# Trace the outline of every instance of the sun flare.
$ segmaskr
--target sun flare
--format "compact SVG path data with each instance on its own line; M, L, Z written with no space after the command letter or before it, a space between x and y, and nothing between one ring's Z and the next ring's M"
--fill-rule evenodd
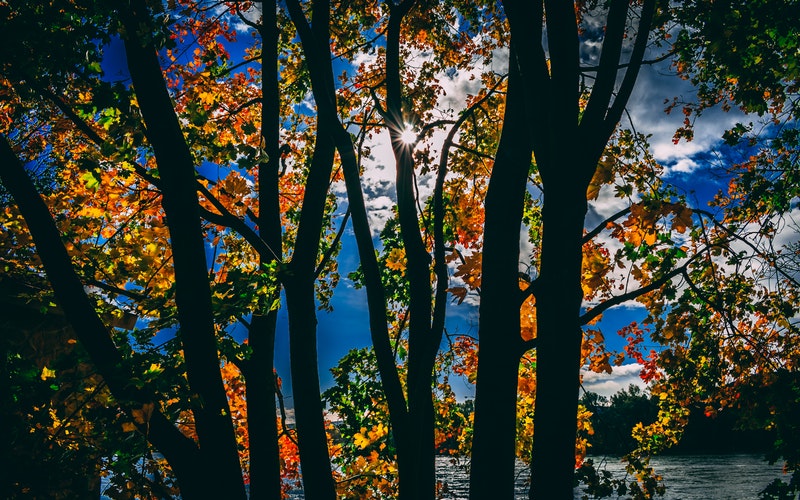
M417 136L416 132L410 127L408 127L403 130L400 137L401 141L405 144L412 144L416 142Z

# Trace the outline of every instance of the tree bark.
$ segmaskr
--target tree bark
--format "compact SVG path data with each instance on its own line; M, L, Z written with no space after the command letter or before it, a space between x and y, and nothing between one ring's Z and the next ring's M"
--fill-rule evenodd
M569 178L563 178L558 182L550 182L546 187L543 208L542 252L540 274L536 281L537 353L535 416L535 434L532 453L530 498L552 498L567 499L573 497L580 358L582 332L579 319L582 298L581 277L583 224L587 208L586 187Z
M350 135L341 123L337 119L335 138L342 164L348 199L352 216L354 232L366 290L371 339L375 353L382 386L389 410L389 417L397 455L398 481L400 485L400 499L404 498L405 480L406 469L411 468L412 458L407 451L407 444L409 439L408 416L406 400L399 377L391 344L387 321L386 299L371 233L360 181L358 164Z
M386 117L396 164L396 180L397 206L401 237L407 258L406 275L409 286L409 343L407 367L408 426L415 431L408 434L408 449L411 461L411 470L407 472L401 491L403 498L424 499L433 498L435 491L435 453L434 410L432 389L433 381L433 368L443 332L432 330L432 287L430 277L431 257L422 238L420 231L414 183L414 163L412 146L403 142L401 136L408 124L404 122L402 104L402 85L400 75L400 31L404 17L415 5L415 0L406 0L397 5L392 5L386 36Z
M503 129L491 175L485 203L485 224L481 282L481 302L479 312L479 346L470 478L470 498L474 500L490 498L514 498L517 377L522 344L520 334L520 316L521 294L519 287L520 231L522 221L524 196L531 160L524 104L518 71L512 66L509 79Z
M253 314L250 325L248 338L252 356L245 364L245 370L250 460L250 498L276 500L281 498L281 477L278 435L274 354L278 309L269 309L280 294L279 288L263 299L263 310ZM261 263L267 264L281 257L281 219L279 199L280 139L280 107L278 63L278 34L276 4L272 2L262 2L262 18L259 31L262 42L262 77L261 122L267 160L259 165L258 180L259 203L258 224L259 235L271 250L272 254L260 255Z
M610 2L600 65L585 112L581 117L579 106L580 74L578 28L573 4L554 0L531 2L504 0L503 4L511 26L512 36L519 45L517 62L528 87L525 100L529 134L544 189L541 257L539 275L534 284L537 315L537 386L530 498L572 498L580 363L580 348L582 337L580 314L582 298L581 279L583 226L587 207L586 190L605 147L618 122L633 88L642 60L655 8L655 0L643 1L638 30L625 75L619 80L620 48L626 33L625 26L630 2L619 0ZM541 41L545 36L547 40L547 52Z
M307 181L294 252L290 263L282 278L286 295L289 324L292 389L305 496L307 500L333 500L336 496L327 445L327 440L319 384L316 329L317 325L314 288L316 262L323 224L323 218L335 151L331 136L332 132L327 126L325 121L319 120L317 127L317 135Z
M146 129L145 134L154 151L159 170L162 202L169 228L175 274L175 297L180 325L180 337L184 347L189 385L199 396L193 410L201 452L208 474L219 478L212 491L219 497L244 498L245 493L235 436L227 399L221 377L203 234L195 185L196 177L193 160L172 105L152 41L140 37L141 27L150 25L149 11L143 1L132 2L131 10L122 14L127 33L125 47L129 69Z

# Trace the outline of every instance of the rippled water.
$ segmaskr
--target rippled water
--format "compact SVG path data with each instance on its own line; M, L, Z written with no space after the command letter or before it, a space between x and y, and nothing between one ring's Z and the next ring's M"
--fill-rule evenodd
M655 457L651 460L651 464L659 475L663 475L667 490L664 500L743 500L757 499L759 492L769 483L778 477L788 482L788 476L782 473L781 464L770 465L763 460L760 455L699 455ZM464 462L459 462L447 457L437 457L437 479L447 485L443 498L449 500L466 500L468 496L468 473ZM517 469L517 481L515 487L515 496L517 500L527 499L529 473L526 466L519 461ZM593 457L596 464L600 464L607 470L613 473L615 478L622 478L625 474L624 464L618 458L608 457ZM300 500L304 498L301 491L294 491L290 493L291 500ZM582 488L575 489L575 499L581 498ZM108 478L103 478L106 484Z
M663 476L667 491L664 500L736 500L757 499L760 491L775 478L782 478L788 482L788 477L784 475L780 464L770 465L758 455L692 455L655 457L650 462L657 473ZM465 468L452 464L449 458L440 457L437 461L437 471L439 480L446 482L449 491L447 499L459 500L468 498L468 476ZM617 478L622 478L625 474L624 464L617 458L606 458L594 457L595 463L600 463ZM517 499L527 499L528 472L521 464L518 468L518 480L515 488ZM575 499L580 499L583 492L581 487L575 489Z

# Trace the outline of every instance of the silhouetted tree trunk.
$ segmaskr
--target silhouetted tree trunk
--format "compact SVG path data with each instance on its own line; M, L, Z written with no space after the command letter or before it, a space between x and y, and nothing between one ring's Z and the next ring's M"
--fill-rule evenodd
M12 149L5 136L0 136L0 180L13 197L28 227L56 298L68 321L72 326L80 343L84 347L117 401L128 412L154 403L147 395L138 390L130 382L133 375L126 367L123 359L112 340L109 331L97 314L74 268L51 215ZM208 466L194 441L182 434L156 407L149 421L138 426L141 433L165 456L178 480L182 496L188 499L204 499L210 493L221 492L219 477L212 474L213 467Z
M621 56L629 10L628 0L610 1L601 59L588 103L582 114L579 105L581 72L578 29L574 2L504 0L503 5L510 24L516 57L510 60L510 65L517 65L525 85L524 100L529 136L524 147L532 147L543 189L542 251L538 276L532 285L537 310L535 433L532 455L532 474L530 498L572 499L582 330L579 317L582 299L581 278L583 226L587 208L586 191L605 147L618 122L633 88L644 53L656 0L646 0L641 9L637 36L626 67L622 65ZM493 468L486 464L482 441L487 433L501 433L503 440L511 440L512 385L516 388L517 379L499 363L479 365L476 400L475 442L478 446L478 470L473 469L472 483L497 475L507 480L513 475L513 462L505 461ZM480 388L493 386L482 381L487 377L508 386L499 390L505 395L495 408L496 420L487 418L481 398L493 398ZM483 314L491 314L483 302L503 292L489 294L486 290L487 272L491 281L494 259L484 253L481 325L485 325ZM494 342L486 343L482 326L479 356L497 358ZM486 239L491 240L492 230L487 199ZM518 290L518 284L507 277L508 295ZM507 231L518 233L521 227L515 224L507 227ZM491 182L503 171L494 169ZM503 380L494 370L505 370ZM624 67L624 77L618 79L618 72ZM508 443L497 453L507 453ZM508 487L501 487L505 495L510 495ZM486 498L474 492L472 498ZM515 350L509 341L508 351Z
M278 309L269 309L254 313L250 322L248 340L252 355L244 364L245 370L250 462L250 499L281 499L280 455L278 441L276 395L276 382L274 369L275 339ZM278 55L278 28L275 2L266 2L262 2L262 19L258 29L262 42L262 83L261 114L262 134L267 160L259 164L258 179L259 207L258 220L259 234L274 254L260 255L261 264L267 264L281 257L282 249L281 235L282 231L279 198L280 158L280 109ZM280 295L279 287L262 300L268 309Z
M470 474L470 498L474 500L489 498L513 498L515 449L517 378L522 342L520 334L520 308L523 296L519 286L520 237L525 189L531 164L531 150L529 145L522 85L518 70L512 66L510 71L503 128L485 201L485 222L481 282L481 300L479 312L479 343L474 422Z
M414 171L415 165L412 147L400 138L407 126L403 116L403 92L400 73L400 31L404 18L416 4L415 0L405 0L397 4L391 3L386 35L386 119L395 158L396 176L397 209L401 236L407 259L406 274L409 290L409 330L407 371L408 427L414 431L407 434L411 471L407 471L401 489L408 498L420 499L433 498L435 493L435 453L434 412L432 388L435 359L443 334L442 325L432 325L432 289L430 267L432 258L421 236L414 183Z
M162 205L167 218L175 273L175 297L180 325L180 336L185 354L188 381L192 390L199 395L193 411L201 452L209 474L212 470L218 481L214 491L229 498L244 498L245 494L235 437L227 399L221 377L205 251L196 186L195 166L173 107L161 70L153 42L148 39L149 31L142 36L142 27L150 26L151 20L146 4L137 0L122 16L126 30L125 47L129 69L146 129L145 134L154 152L159 170Z
M293 257L282 279L285 288L289 323L292 388L305 497L310 500L335 498L335 487L331 472L319 385L316 329L317 325L314 285L316 276L315 267L323 221L327 191L333 163L334 147L324 123L320 122L309 172Z
M309 500L333 500L336 496L328 452L318 374L316 329L317 325L314 288L317 260L326 201L334 159L335 147L329 120L318 118L313 155L310 165L292 260L282 278L286 294L289 323L292 385L305 497ZM330 5L327 0L318 0L313 3L313 17L310 27L296 2L286 2L295 25L301 17L312 39L313 50L303 47L307 62L313 73L324 75L323 79L329 82L312 79L312 90L317 100L326 98L325 90L332 85L333 77L329 58L323 59L320 55L328 52Z

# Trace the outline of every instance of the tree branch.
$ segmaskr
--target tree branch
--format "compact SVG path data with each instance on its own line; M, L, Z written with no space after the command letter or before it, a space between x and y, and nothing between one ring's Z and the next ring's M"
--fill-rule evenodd
M582 240L582 245L587 243L605 229L609 223L627 214L631 211L630 206L613 214L607 218L603 221L591 231L585 234Z
M619 295L605 301L580 316L579 320L581 325L585 325L602 314L605 311L612 307L637 298L645 294L658 289L667 284L673 278L678 275L683 273L686 268L694 259L689 259L686 263L674 269L657 280L634 291Z
M334 239L322 257L314 272L315 280L319 277L326 263L332 256L336 249L336 247L340 241L350 217L351 213L349 205L345 213L339 229Z

